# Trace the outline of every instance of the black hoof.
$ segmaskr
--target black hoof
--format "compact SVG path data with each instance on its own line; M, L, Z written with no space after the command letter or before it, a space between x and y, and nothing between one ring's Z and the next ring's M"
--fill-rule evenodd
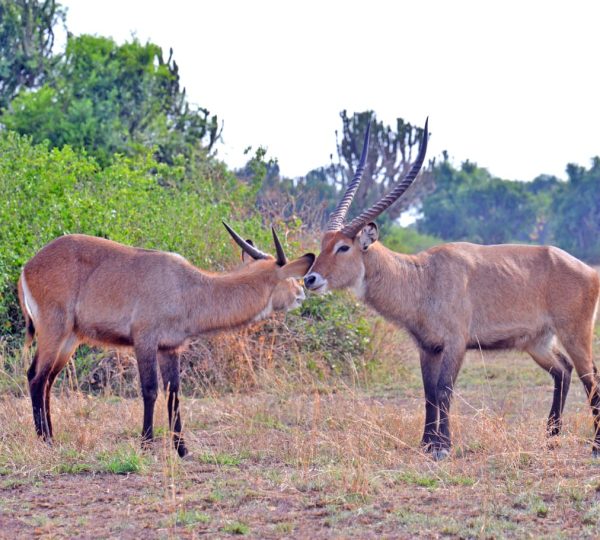
M436 448L431 452L433 461L441 461L446 459L450 454L450 450L446 448Z
M183 443L180 443L176 448L178 454L180 458L184 458L189 455L189 452Z
M592 458L595 459L600 459L600 448L598 447L594 447L592 451Z

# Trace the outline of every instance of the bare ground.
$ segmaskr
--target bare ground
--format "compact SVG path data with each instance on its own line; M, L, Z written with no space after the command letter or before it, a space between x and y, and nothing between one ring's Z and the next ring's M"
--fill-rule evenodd
M408 354L407 368L386 384L359 388L326 383L289 384L267 373L261 374L262 389L253 393L182 400L186 434L194 456L181 462L170 449L165 434L165 403L161 397L156 414L159 437L152 452L139 451L137 434L141 426L141 400L93 397L63 390L53 400L55 443L51 449L35 439L28 398L0 397L0 538L187 538L244 535L255 538L529 538L600 538L600 461L590 459L591 416L579 382L574 379L566 410L563 434L549 445L543 431L552 393L551 379L523 354L505 353L470 354L459 379L453 417L454 448L451 458L439 464L432 461L418 449L424 415L422 393L415 354Z

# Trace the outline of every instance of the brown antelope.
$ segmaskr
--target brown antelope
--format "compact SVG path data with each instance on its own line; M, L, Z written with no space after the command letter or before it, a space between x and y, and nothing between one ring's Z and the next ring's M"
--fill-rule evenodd
M305 275L316 257L310 253L288 263L277 235L273 229L277 258L267 255L243 239L224 223L226 228L243 251L244 265L238 270L220 274L201 271L177 254L129 247L106 239L77 234L60 237L46 245L24 267L18 283L19 299L26 323L26 350L37 337L37 349L28 372L29 385L36 431L44 440L51 441L50 397L52 384L80 343L133 348L137 360L144 405L142 440L145 445L153 438L153 412L158 389L158 372L159 368L168 398L169 421L176 449L182 458L187 452L182 435L179 408L179 352L191 338L216 330L233 329L268 316L272 311L285 311L299 306L305 298L303 289L295 279Z
M593 412L595 432L592 455L600 457L600 379L592 358L592 335L599 295L600 281L596 271L560 249L545 246L505 245L484 246L461 242L444 244L411 256L393 252L378 242L378 228L372 221L402 195L416 177L425 157L428 135L426 122L417 160L408 173L389 194L349 223L344 224L344 219L360 181L368 144L368 129L365 139L362 156L354 178L329 220L321 244L322 249L304 283L309 290L319 293L334 289L351 289L377 312L407 330L418 346L425 394L425 423L422 445L436 460L448 456L451 443L448 417L453 388L467 349L517 349L525 351L554 378L554 395L548 421L548 434L555 435L559 433L573 365L584 386Z

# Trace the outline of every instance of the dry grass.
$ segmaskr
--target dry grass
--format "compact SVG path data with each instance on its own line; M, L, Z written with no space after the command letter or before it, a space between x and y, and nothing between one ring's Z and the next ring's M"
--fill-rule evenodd
M165 401L160 397L156 413L159 437L152 452L142 453L137 447L142 413L141 400L113 396L91 397L63 386L52 401L56 444L51 448L35 439L28 398L0 398L0 535L63 537L138 537L142 527L147 538L245 535L256 537L442 537L481 538L522 537L591 538L600 536L600 463L590 458L591 416L579 383L575 381L567 404L564 433L549 447L544 433L552 386L550 378L525 356L516 353L470 354L458 383L453 418L454 449L451 459L436 464L418 450L423 420L422 390L414 348L402 337L390 351L376 347L377 354L402 354L404 364L381 362L378 373L364 373L357 367L354 377L321 379L299 359L296 366L280 369L265 361L257 367L246 363L254 379L251 392L222 393L208 390L203 398L185 398L182 404L186 435L194 456L184 462L175 457L167 441ZM385 325L376 332L375 341L390 331Z

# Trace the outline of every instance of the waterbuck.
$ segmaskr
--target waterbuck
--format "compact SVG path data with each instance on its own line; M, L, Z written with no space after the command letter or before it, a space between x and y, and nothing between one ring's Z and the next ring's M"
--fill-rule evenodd
M106 239L77 234L60 237L46 245L24 266L18 284L19 299L26 323L25 349L37 338L37 349L27 374L37 434L50 442L52 437L50 399L52 384L80 344L132 348L136 355L144 405L142 440L144 445L153 439L153 413L158 390L158 369L168 396L169 423L178 454L182 457L188 453L182 436L179 409L179 352L192 338L211 331L236 328L265 317L274 311L285 311L299 306L305 298L303 289L296 279L304 275L314 261L314 255L309 253L289 263L274 229L273 234L277 257L268 256L223 223L243 252L247 263L237 270L221 274L202 271L177 254L130 247Z
M593 457L600 457L600 379L592 358L592 335L600 288L597 272L561 249L546 246L500 245L485 246L461 242L444 244L411 256L393 252L378 242L378 229L373 220L398 199L415 179L425 158L428 136L426 122L417 159L407 174L390 193L350 222L344 225L345 217L359 184L367 153L369 130L366 135L358 168L342 199L330 217L321 244L322 249L304 283L308 289L318 293L348 288L383 316L408 331L418 346L425 394L425 423L422 445L436 460L448 456L451 444L449 414L453 388L467 349L516 349L526 351L554 379L554 395L548 421L548 434L555 435L559 433L573 365L582 381L592 409L594 424Z

